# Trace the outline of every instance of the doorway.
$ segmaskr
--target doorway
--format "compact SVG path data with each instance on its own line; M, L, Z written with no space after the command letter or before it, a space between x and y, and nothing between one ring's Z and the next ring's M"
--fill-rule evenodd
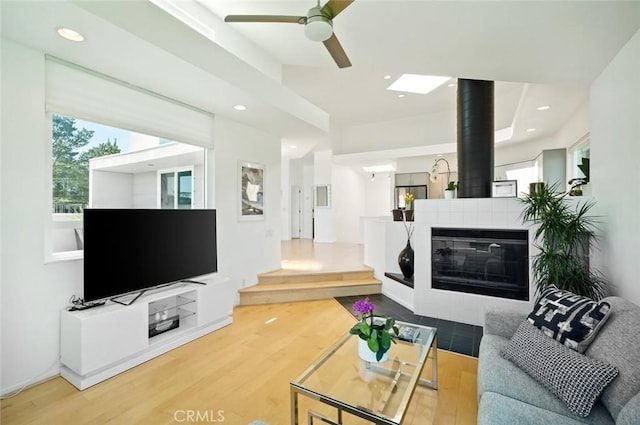
M302 217L303 203L303 197L302 188L298 186L291 186L291 239L302 239L302 225L303 221Z

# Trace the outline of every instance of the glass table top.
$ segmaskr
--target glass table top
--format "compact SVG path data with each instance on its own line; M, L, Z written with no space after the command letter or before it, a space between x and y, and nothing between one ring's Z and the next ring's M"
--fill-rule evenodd
M322 354L299 376L291 382L292 389L359 416L380 420L379 423L400 424L429 354L436 338L437 329L403 322L396 322L402 335L403 329L413 329L413 334L407 341L398 339L390 348L388 361L373 363L362 361L358 355L358 337L349 333L344 336Z

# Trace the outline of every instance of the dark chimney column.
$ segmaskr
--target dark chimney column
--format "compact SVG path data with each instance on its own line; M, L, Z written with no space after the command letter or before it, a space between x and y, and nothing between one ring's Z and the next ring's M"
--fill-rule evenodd
M457 197L462 198L484 198L491 197L491 185L494 173L494 82L468 79L458 79L457 96L457 154L459 187Z

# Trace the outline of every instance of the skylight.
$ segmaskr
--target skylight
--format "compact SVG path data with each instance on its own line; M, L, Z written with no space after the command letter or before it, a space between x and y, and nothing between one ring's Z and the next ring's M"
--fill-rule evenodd
M434 76L410 74L403 74L386 89L389 90L398 91L421 94L428 94L447 81L452 77L442 76Z

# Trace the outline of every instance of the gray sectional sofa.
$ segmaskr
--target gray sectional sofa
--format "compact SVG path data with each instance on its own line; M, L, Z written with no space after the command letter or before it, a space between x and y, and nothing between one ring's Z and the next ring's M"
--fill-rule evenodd
M607 386L587 417L575 416L561 400L513 363L500 355L500 350L507 346L511 337L527 315L519 313L493 310L485 313L484 335L480 345L478 373L478 425L510 425L547 424L562 425L597 424L640 425L640 307L618 297L608 297L603 300L611 304L611 314L585 353L589 357L609 363L618 369L618 376Z

